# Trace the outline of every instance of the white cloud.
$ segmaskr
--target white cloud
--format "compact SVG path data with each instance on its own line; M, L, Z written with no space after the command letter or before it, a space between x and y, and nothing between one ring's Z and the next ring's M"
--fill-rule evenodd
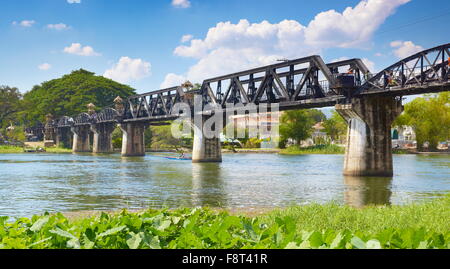
M383 54L378 52L379 53L375 53L376 58L377 57L380 57L385 56Z
M18 25L24 27L32 27L36 22L33 20L24 20L20 22L15 21L11 24L15 25Z
M172 6L179 8L189 8L191 5L190 1L188 0L172 0Z
M76 4L80 4L81 2L81 0L68 0L66 1L70 4L74 4L75 3Z
M51 65L47 63L44 63L40 65L39 64L38 69L43 70L45 71L50 69L52 67Z
M394 51L394 55L401 59L405 58L412 55L416 53L424 50L424 48L418 45L416 45L411 41L404 41L406 42L400 41L394 41L390 43L391 48L396 48Z
M121 57L118 63L117 63L110 69L105 71L103 76L114 80L122 83L126 83L134 80L138 80L151 75L151 64L140 59L134 59L127 57Z
M368 68L372 73L377 71L375 65L375 63L367 58L363 58L361 59L362 61Z
M361 45L370 40L373 34L386 19L395 12L398 7L411 1L412 0L362 0L355 8L350 7L346 8L343 13L339 13L334 10L319 13L309 24L305 31L305 39L306 43L312 46L329 47L342 47L347 48Z
M81 56L99 56L102 55L96 52L95 52L93 48L89 46L84 46L84 47L79 43L72 43L71 46L64 48L64 52L69 54L73 54Z
M65 30L70 29L70 27L63 23L59 23L57 24L48 24L47 27L48 29L57 30Z
M374 33L385 20L400 6L411 0L363 0L353 8L349 7L341 13L332 10L320 13L306 26L294 20L284 20L278 23L272 23L265 21L258 23L252 23L244 19L235 24L230 22L220 22L214 27L210 28L204 39L193 39L187 44L178 46L173 52L177 56L197 59L197 63L191 67L183 76L194 82L200 82L207 78L258 66L274 63L278 58L297 58L315 54L320 54L323 49L340 47L347 48L367 48L367 45ZM374 62L367 61L371 66Z
M182 39L181 37L181 42L184 43L191 41L193 39L193 35L183 35Z
M187 81L186 77L172 73L168 73L170 74L167 74L164 81L160 86L161 89L169 88L172 87L179 86L185 82Z

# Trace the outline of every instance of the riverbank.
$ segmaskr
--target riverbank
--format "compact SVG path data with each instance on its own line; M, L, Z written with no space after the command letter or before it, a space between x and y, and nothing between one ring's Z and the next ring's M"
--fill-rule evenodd
M315 154L345 154L345 147L340 146L336 145L317 145L315 146L307 147L291 146L287 148L280 151L280 154L287 155L294 155Z
M0 145L0 154L10 154L25 153L25 150L31 150L33 151L37 149L33 148L27 148L12 146ZM60 148L54 147L50 147L52 148L44 148L45 150L46 151L41 153L70 153L73 151L70 149Z
M156 249L224 249L263 248L274 249L297 248L329 248L346 249L369 248L404 249L429 248L450 248L450 195L443 198L424 203L401 206L354 208L335 204L298 206L275 210L255 216L245 214L235 215L225 211L204 208L168 210L149 210L132 213L125 211L118 213L99 213L94 216L81 216L72 220L61 214L19 219L15 222L8 222L6 218L0 218L0 248L14 248L25 249L29 248L60 249L69 248L124 249L133 248Z

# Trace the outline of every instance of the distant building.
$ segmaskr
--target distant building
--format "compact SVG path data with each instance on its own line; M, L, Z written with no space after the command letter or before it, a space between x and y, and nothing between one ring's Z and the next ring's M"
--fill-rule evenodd
M321 144L325 143L328 139L328 136L326 132L325 131L325 127L322 125L325 123L321 122L318 122L320 123L316 123L312 128L313 128L312 139L313 140L315 144Z
M392 129L392 140L393 148L400 148L404 149L411 148L416 148L417 144L416 139L416 134L411 126L401 126Z

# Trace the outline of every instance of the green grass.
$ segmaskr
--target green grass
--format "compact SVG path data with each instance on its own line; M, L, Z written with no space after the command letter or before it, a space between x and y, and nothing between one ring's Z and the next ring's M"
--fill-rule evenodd
M38 216L10 221L6 218L0 218L0 248L13 248L26 249L30 248L61 249L67 248L100 249L126 249L130 248L159 249L256 249L314 248L331 249L379 248L394 249L435 248L450 249L450 196L421 204L386 207L370 207L359 209L333 204L300 206L277 210L257 217L233 216L226 212L219 212L206 209L151 210L138 213L129 213L125 211L115 214L106 214L69 220L61 214Z
M1 145L0 148L0 154L5 154L20 153L24 153L24 149L23 147L11 146ZM51 147L53 148L46 148L46 152L49 153L71 153L72 151L71 149L67 149L63 148Z
M281 150L280 154L291 155L313 154L344 154L345 152L345 148L335 145L317 145L310 147L302 148L298 146L291 146L285 149Z
M72 149L62 148L56 147L52 147L50 148L46 148L46 152L49 153L72 153Z
M4 145L0 145L0 154L7 153L23 153L23 149L22 147L12 146Z

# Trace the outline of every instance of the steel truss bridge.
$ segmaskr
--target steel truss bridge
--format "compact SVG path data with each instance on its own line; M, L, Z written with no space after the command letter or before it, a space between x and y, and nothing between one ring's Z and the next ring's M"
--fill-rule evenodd
M256 105L277 103L281 111L285 110L333 106L337 104L344 104L353 98L378 95L400 97L410 95L450 91L450 43L417 53L390 66L377 74L371 74L366 65L359 59L353 59L325 64L320 56L312 56L204 80L199 90L192 91L181 86L169 88L129 97L123 104L123 111L119 111L112 106L92 115L83 113L73 118L66 116L52 121L50 125L57 128L64 128L98 123L121 122L147 122L151 124L177 119L180 115L173 109L177 103L187 103L193 105L193 95L202 95L203 105L210 104L218 106L225 110L229 104Z

